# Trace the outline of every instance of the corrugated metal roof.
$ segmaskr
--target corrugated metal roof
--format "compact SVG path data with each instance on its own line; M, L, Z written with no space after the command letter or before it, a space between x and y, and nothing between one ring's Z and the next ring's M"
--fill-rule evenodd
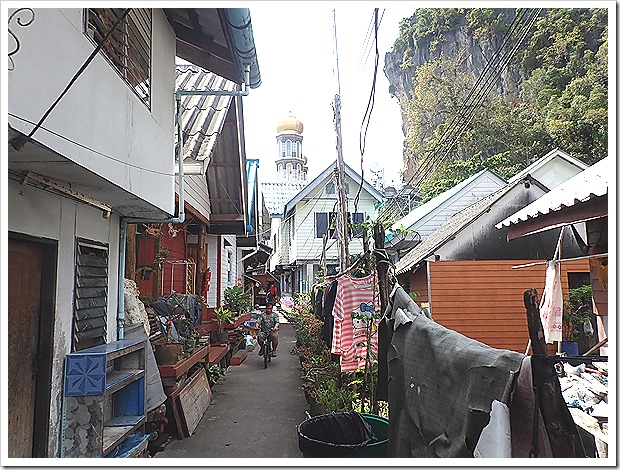
M293 182L287 182L265 182L261 184L264 203L270 215L273 216L282 215L286 204L289 201L305 187L308 183L307 181Z
M497 229L508 226L559 210L565 207L570 207L578 203L587 201L595 197L599 197L608 194L608 180L611 175L616 175L610 157L606 157L553 189L534 202L525 207L496 225Z
M431 255L441 246L472 222L487 211L487 209L497 201L511 189L521 182L516 181L481 199L475 203L456 214L409 252L396 264L395 269L397 274L401 274L412 269L424 259Z
M210 157L220 134L233 98L232 96L185 95L181 97L183 137L183 154L185 159L189 158L198 161L204 161ZM235 83L193 65L176 65L176 89L194 91L194 90L231 91L236 89Z

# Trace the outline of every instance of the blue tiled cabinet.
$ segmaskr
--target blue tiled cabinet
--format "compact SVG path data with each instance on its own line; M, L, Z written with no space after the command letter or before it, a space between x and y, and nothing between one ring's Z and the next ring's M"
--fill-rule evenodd
M146 393L145 354L146 339L134 340L122 340L72 353L66 356L63 411L63 439L62 453L63 457L126 457L138 454L146 448L148 437L144 435Z

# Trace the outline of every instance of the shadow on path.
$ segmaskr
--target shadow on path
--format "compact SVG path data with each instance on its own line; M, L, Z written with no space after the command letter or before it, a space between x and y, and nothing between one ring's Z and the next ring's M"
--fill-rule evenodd
M213 388L213 400L193 435L183 440L175 439L168 444L163 452L158 452L154 458L301 458L302 454L298 447L298 440L296 426L304 420L307 406L301 386L298 356L290 354L295 345L295 332L290 324L282 323L277 357L273 358L267 369L263 369L263 357L258 355L258 346L250 353L241 365L229 367Z

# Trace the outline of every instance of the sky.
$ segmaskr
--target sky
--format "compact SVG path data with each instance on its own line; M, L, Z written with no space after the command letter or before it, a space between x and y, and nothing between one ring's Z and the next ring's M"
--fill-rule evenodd
M378 33L379 57L374 104L367 133L363 161L366 180L371 181L370 164L376 161L384 171L384 186L399 182L402 159L404 138L398 100L389 96L389 83L383 71L386 52L390 51L397 36L400 19L413 15L414 7L408 2L251 2L249 6L262 84L248 93L243 102L246 158L259 158L259 180L266 181L274 180L276 152L276 126L291 114L303 123L303 153L308 159L308 181L312 180L337 158L336 137L332 104L337 93L341 99L341 124L344 161L356 171L361 174L360 130L372 89L375 51L374 45L373 8L378 5L380 22ZM340 92L338 88L334 34L334 10L335 16Z

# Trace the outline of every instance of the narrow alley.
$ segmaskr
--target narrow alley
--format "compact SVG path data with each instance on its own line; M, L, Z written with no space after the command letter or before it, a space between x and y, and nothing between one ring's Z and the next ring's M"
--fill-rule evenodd
M291 354L295 341L295 332L290 324L282 323L277 357L264 370L262 357L258 355L258 347L249 353L246 359L239 366L231 366L213 388L213 400L192 437L181 440L175 438L166 446L164 451L155 454L155 458L298 458L303 456L299 449L296 426L304 420L307 407L301 386L302 382L299 376L299 362L297 356Z

